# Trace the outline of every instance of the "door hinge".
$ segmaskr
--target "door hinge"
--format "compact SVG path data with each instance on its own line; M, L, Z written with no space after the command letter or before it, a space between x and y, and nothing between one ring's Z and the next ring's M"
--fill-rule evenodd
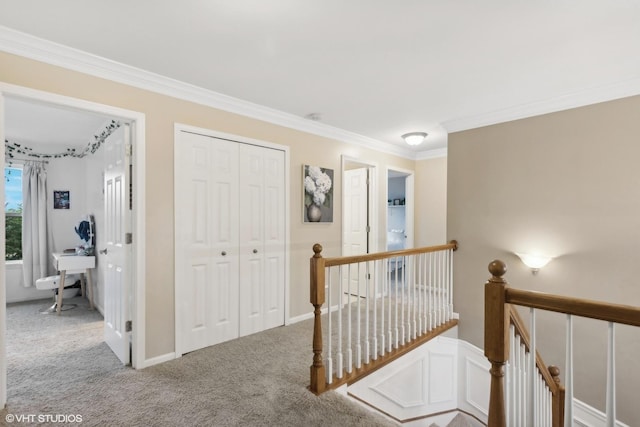
M125 152L126 156L132 156L132 145L130 144L128 145L126 145Z
M367 225L366 228L366 232L369 233L371 232L371 227Z
M132 322L133 321L129 320L125 322L125 332L131 332L132 330Z
M125 244L132 244L132 233L126 233L125 236Z

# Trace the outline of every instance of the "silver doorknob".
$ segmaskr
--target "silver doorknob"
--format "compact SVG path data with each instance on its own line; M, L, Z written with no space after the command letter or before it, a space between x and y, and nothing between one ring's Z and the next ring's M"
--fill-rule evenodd
M259 252L258 251L257 249L253 249L253 253L255 254Z
M227 254L227 252L226 251L222 251L221 254L222 256L226 256Z
M104 249L99 251L100 254L107 254L108 250L107 248Z

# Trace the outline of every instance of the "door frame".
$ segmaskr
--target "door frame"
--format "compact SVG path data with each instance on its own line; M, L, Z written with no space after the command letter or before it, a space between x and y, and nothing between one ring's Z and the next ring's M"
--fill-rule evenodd
M414 228L415 190L415 171L391 166L387 166L385 172L386 201L389 199L389 191L388 187L389 171L399 172L406 175L405 184L405 220L406 224L405 229L406 240L405 249L413 248L415 244ZM386 231L388 230L388 214L385 214L385 237L384 242L386 248L388 244L388 240Z
M284 197L285 201L284 213L285 217L285 250L284 325L290 325L290 251L291 246L290 239L290 229L291 225L290 216L290 193L291 189L290 172L290 150L289 146L282 145L218 131L175 122L174 127L174 189L177 185L176 172L178 165L178 157L177 153L180 148L181 133L185 132L247 144L284 151L285 160L285 193ZM177 285L180 279L177 262L179 258L177 243L174 247L174 281L175 343L175 358L182 358L182 347L181 332L184 326L180 313L180 304L182 295L178 290ZM174 200L174 217L179 204ZM180 236L174 236L176 243ZM177 227L174 227L174 233L176 233ZM177 197L174 191L174 199Z
M132 225L134 236L131 265L132 318L133 322L132 339L132 367L140 369L145 367L145 243L145 228L144 224L145 214L145 115L142 113L85 100L38 90L26 87L0 82L0 138L5 139L5 105L4 100L6 96L53 104L57 106L71 108L113 116L131 122L133 156L131 161L134 172L132 178L134 197L134 203L132 215ZM6 262L0 262L0 348L6 349ZM5 407L7 400L7 366L6 353L3 349L0 353L0 408ZM1 149L0 160L4 165L5 159L4 150ZM4 260L5 246L1 244L0 254ZM0 202L4 203L4 192L0 192ZM0 226L4 229L5 219L2 215Z
M341 155L341 174L342 186L341 203L342 207L341 228L341 254L344 250L344 231L345 217L346 213L344 199L345 189L346 183L344 177L345 171L349 169L349 165L356 165L369 169L368 202L368 220L370 228L369 239L369 253L377 252L379 248L379 240L378 207L379 203L378 190L378 167L377 163L345 155Z

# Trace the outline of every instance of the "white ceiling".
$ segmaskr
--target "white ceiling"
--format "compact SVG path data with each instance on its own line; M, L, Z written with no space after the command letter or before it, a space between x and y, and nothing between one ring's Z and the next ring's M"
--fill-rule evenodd
M414 150L423 151L446 147L448 132L493 122L570 107L591 102L640 93L640 2L633 0L539 0L531 2L516 0L451 0L447 1L405 0L398 2L375 0L277 0L137 1L58 0L54 2L0 0L0 25L226 95L302 117L314 112L320 115L321 123L384 142L404 146L399 135L412 131L429 132L426 142Z
M37 103L19 98L7 97L5 101L5 138L10 142L20 144L43 154L63 153L67 148L83 148L95 141L93 136L100 133L110 121L109 117L93 113L63 108L42 103Z

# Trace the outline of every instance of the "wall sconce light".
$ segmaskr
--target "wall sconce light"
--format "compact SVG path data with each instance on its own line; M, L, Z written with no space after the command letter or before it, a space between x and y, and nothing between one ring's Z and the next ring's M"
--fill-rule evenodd
M407 133L400 136L404 139L407 144L412 146L416 146L422 143L427 136L428 134L424 132L410 132L412 133Z
M552 258L547 256L540 255L536 255L520 253L516 253L520 258L525 265L529 267L534 275L538 273L539 269L545 266Z

